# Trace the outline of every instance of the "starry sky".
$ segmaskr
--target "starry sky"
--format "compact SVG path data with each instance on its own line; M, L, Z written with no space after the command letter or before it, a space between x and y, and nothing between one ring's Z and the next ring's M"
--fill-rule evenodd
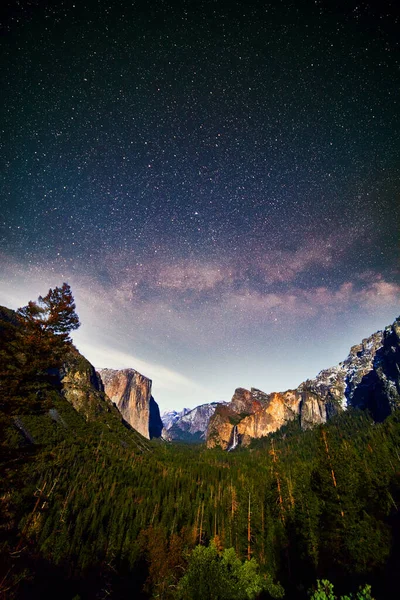
M230 399L236 387L257 387L267 392L288 389L345 358L351 345L393 321L399 313L400 131L400 24L393 2L382 1L378 10L370 2L193 0L121 1L7 1L1 15L1 93L0 303L15 309L66 280L72 287L82 325L73 336L76 345L96 367L132 367L153 379L153 393L161 409L191 407L204 402Z

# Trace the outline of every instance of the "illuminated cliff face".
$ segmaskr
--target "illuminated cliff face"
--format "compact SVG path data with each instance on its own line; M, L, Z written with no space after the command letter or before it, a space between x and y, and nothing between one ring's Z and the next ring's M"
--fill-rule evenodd
M229 405L218 406L210 420L207 432L207 446L211 448L218 445L227 450L232 447L234 435L238 444L247 445L252 439L268 435L292 420L298 419L303 430L325 422L334 414L349 407L368 409L373 417L378 421L384 419L391 411L400 406L400 320L398 319L383 331L377 332L351 348L348 357L337 366L321 371L315 379L305 381L294 390L268 394L255 389L247 390L238 387Z
M302 396L298 391L289 391L282 393L274 393L269 395L255 389L249 390L237 388L230 404L218 407L210 421L207 434L207 446L211 448L218 445L225 449L232 449L232 444L236 445L240 444L247 445L251 439L268 435L299 415Z
M103 383L105 392L112 402L114 402L124 418L131 426L148 439L161 434L162 424L159 415L158 408L151 394L152 381L136 371L132 369L115 370L113 369L100 369L99 373Z

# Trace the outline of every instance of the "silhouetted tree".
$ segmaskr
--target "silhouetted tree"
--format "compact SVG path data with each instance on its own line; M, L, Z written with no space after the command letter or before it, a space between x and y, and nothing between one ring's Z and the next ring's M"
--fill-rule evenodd
M18 309L17 313L24 325L32 328L37 334L50 333L55 334L65 341L70 341L69 332L77 329L80 325L79 318L75 310L76 308L70 287L67 283L63 283L62 287L58 287L49 290L48 294L45 297L39 296L37 302L30 301L27 306Z
M51 288L46 296L40 296L36 302L31 301L25 306L18 309L13 319L2 320L2 331L4 335L4 342L0 347L0 386L1 398L0 403L5 412L12 412L28 405L32 408L35 401L41 404L40 392L50 383L49 371L60 368L65 360L71 344L69 333L78 328L80 324L70 286L65 282L61 287Z

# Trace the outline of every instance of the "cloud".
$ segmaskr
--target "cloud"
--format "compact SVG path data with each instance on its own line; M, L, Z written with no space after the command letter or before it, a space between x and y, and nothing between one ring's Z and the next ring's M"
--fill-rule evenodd
M315 268L324 271L329 271L338 266L352 246L358 242L362 232L354 230L344 234L339 232L326 237L311 236L298 241L297 248L288 250L280 247L262 248L256 251L254 258L263 281L268 284L285 283L293 283L301 275ZM291 240L289 235L288 241L293 244L297 240Z
M245 278L243 269L186 259L178 264L159 264L154 271L148 265L139 269L135 266L115 271L113 281L102 282L94 272L89 274L57 274L56 270L38 267L24 268L10 262L8 272L4 275L0 302L16 307L23 304L66 279L71 283L82 322L93 322L94 314L104 330L115 331L117 323L129 323L128 329L148 333L154 331L172 343L184 340L185 336L196 336L198 344L207 344L210 331L217 332L222 322L224 331L235 328L235 318L254 322L272 320L278 317L286 319L324 314L336 314L341 311L358 309L371 310L399 304L400 286L374 271L363 272L337 286L300 287L295 277L309 265L326 262L331 255L333 242L332 238L323 246L310 247L306 245L295 252L271 252L263 262L264 273L281 285L261 286L251 278ZM274 270L277 261L286 266L286 275ZM14 280L8 285L9 277Z
M218 296L229 290L245 289L249 282L271 287L281 284L286 285L294 284L301 277L305 277L317 269L320 273L333 271L339 266L362 236L362 231L355 230L342 233L332 233L329 237L309 236L297 240L288 236L284 243L274 245L273 240L263 240L247 250L222 251L218 258L182 257L171 256L167 249L161 247L156 256L152 253L140 259L133 254L121 252L105 252L102 261L97 260L90 265L86 263L76 267L76 272L91 272L94 278L113 288L117 297L124 301L131 301L157 295L169 299L186 297L191 299ZM51 268L58 269L66 266L55 263Z
M331 315L356 308L367 310L387 306L396 306L400 301L400 285L384 280L381 275L377 275L378 280L364 283L363 288L357 288L354 283L348 281L335 288L321 287L316 287L308 289L301 289L293 287L286 291L278 293L262 293L252 290L241 291L233 294L227 294L223 299L223 304L226 310L236 312L246 319L253 319L265 320L272 319L278 316L285 319L316 316L318 314L326 314Z
M76 345L96 367L133 368L154 380L154 395L162 408L190 406L217 399L216 380L226 381L223 375L224 362L230 365L236 353L241 356L239 365L245 364L246 348L253 348L255 338L283 340L292 336L295 327L299 326L302 333L326 331L327 322L342 324L357 315L367 322L370 315L379 315L380 319L392 318L393 312L399 308L400 286L381 273L369 271L349 277L340 285L301 287L294 273L323 259L304 247L296 252L283 254L293 258L292 275L274 285L259 285L245 275L245 267L218 266L214 263L188 260L172 265L160 265L154 272L148 264L139 268L134 265L116 270L112 279L99 277L94 269L69 271L44 264L27 267L11 261L3 263L0 284L0 303L16 309L66 280L71 284L82 326L74 335ZM260 356L269 351L257 341ZM329 256L329 247L323 257Z
M178 372L172 370L162 365L145 361L132 354L113 348L112 345L103 346L99 346L93 338L89 337L86 334L80 339L76 333L74 339L81 352L85 355L96 368L113 368L118 369L129 368L133 368L148 378L157 382L157 389L164 391L173 391L179 388L189 389L192 391L205 392L205 389L189 378Z
M356 295L360 304L368 308L383 305L392 305L399 304L400 298L400 285L380 279L380 280L373 282L368 286L358 292Z
M181 264L175 265L167 265L159 270L156 283L163 288L185 292L191 290L199 292L211 290L223 283L226 285L232 283L232 272L222 266L212 265L191 261L185 261Z

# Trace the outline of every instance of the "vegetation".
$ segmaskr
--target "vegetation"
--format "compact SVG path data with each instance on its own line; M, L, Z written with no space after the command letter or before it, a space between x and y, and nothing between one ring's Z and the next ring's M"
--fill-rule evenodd
M0 410L4 413L14 412L18 409L36 404L41 405L40 397L44 390L54 385L54 376L65 360L71 345L69 332L78 328L80 324L70 287L65 282L62 287L51 289L45 297L39 297L37 302L30 302L15 313L2 309L0 316Z
M201 600L208 598L215 600L252 600L258 597L264 591L269 593L272 598L282 598L284 593L282 586L273 584L269 576L260 574L258 565L254 558L243 562L237 557L234 548L225 549L223 552L219 552L214 542L207 547L198 545L190 555L189 563L186 573L179 581L175 598L185 600Z
M267 438L253 442L251 448L228 453L191 445L147 441L124 424L104 399L104 409L94 411L95 419L75 410L63 395L61 383L52 370L62 359L70 360L69 326L60 329L50 318L53 294L48 293L47 313L2 311L0 320L1 400L0 479L0 595L8 599L57 597L61 600L101 598L226 599L269 598L372 599L370 585L375 599L391 597L391 590L399 588L400 530L400 416L397 412L378 425L364 412L349 412L338 416L327 425L303 432L293 423ZM31 335L45 338L35 357L27 355ZM72 294L67 304L74 313ZM65 345L60 353L59 339Z
M313 592L311 596L311 600L337 600L337 597L334 593L334 586L327 580L322 581L318 580L317 585L317 590ZM360 587L357 593L353 595L353 594L342 596L341 595L340 600L374 600L371 595L371 585L365 585L364 588Z
M49 290L48 294L45 297L39 296L37 302L30 301L27 306L18 309L17 313L25 327L25 331L29 330L35 337L49 333L56 335L65 342L70 342L69 332L77 329L80 325L78 316L75 311L76 308L70 287L66 282L61 288L57 287Z

